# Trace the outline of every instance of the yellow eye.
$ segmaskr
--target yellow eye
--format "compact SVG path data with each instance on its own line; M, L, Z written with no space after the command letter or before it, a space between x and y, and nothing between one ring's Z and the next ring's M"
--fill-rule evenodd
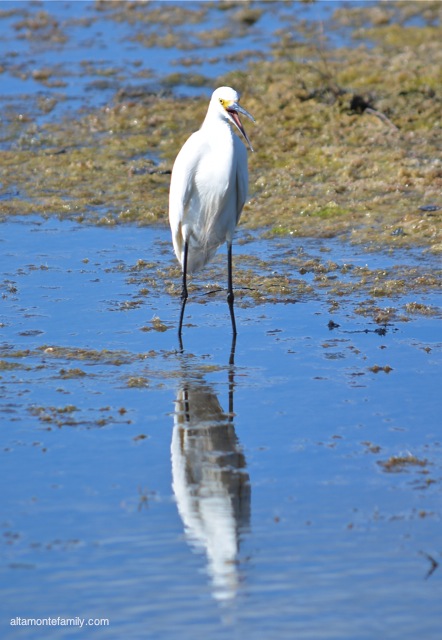
M219 101L222 106L226 105L225 104L225 100L221 98L219 98Z

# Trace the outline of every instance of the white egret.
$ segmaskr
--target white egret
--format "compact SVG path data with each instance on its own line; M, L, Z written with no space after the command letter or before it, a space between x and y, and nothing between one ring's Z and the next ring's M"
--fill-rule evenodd
M174 249L182 268L182 282L181 309L178 334L181 342L182 325L187 297L187 274L196 272L207 264L221 244L227 242L228 274L228 292L227 297L234 336L236 336L236 325L234 313L234 296L232 284L232 243L234 232L246 200L248 187L248 170L247 149L238 137L234 134L230 125L234 125L244 138L252 152L252 146L238 115L243 114L254 122L252 115L240 105L238 92L229 87L219 87L212 95L204 122L199 130L191 135L178 154L172 170L169 200L169 217Z

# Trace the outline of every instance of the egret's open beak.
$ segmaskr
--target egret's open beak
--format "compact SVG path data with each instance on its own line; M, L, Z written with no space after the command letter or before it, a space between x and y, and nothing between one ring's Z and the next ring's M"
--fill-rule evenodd
M242 114L249 118L253 123L255 120L251 114L247 110L242 107L236 102L226 107L226 111L228 112L237 128L244 137L251 151L254 151L250 141L240 120L238 113Z

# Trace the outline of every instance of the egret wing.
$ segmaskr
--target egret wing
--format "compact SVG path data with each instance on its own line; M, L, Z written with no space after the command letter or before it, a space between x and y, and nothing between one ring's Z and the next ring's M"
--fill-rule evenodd
M171 228L174 247L177 258L181 263L183 247L182 227L187 209L195 187L195 177L201 157L204 146L198 131L191 136L182 147L175 161L172 172L169 199L169 219Z
M247 150L243 143L238 139L235 140L237 159L236 179L237 191L237 212L236 223L238 223L248 194L248 165ZM237 140L238 144L236 144Z

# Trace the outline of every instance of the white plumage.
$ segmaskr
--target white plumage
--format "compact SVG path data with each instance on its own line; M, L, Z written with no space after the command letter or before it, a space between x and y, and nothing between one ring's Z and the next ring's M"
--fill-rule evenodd
M218 247L226 241L228 248L228 264L229 268L228 299L234 335L236 331L233 310L233 292L231 284L231 248L234 232L247 197L248 181L247 151L243 143L233 132L231 127L232 123L243 136L252 150L250 142L237 113L244 114L253 121L253 117L239 103L239 95L231 87L222 87L215 90L211 98L205 119L200 129L191 135L180 151L173 166L169 198L169 216L174 249L183 271L182 305L179 332L181 336L182 321L187 294L186 281L187 273L197 272L213 257Z

